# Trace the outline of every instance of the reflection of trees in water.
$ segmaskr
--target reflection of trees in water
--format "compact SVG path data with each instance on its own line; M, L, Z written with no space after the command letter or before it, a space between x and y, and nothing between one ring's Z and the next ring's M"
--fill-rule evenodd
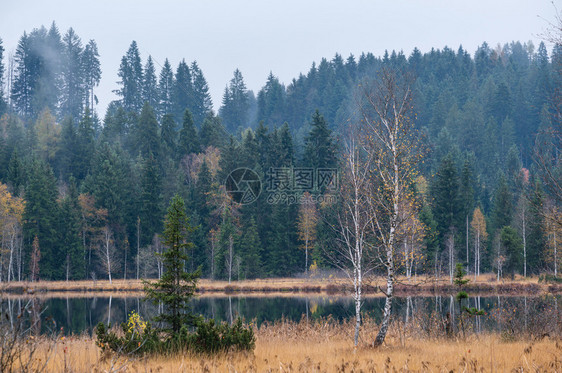
M228 296L197 298L192 301L193 311L206 317L229 322L239 316L248 321L255 319L257 325L267 322L273 322L282 318L298 322L302 318L313 320L330 316L335 320L342 321L353 317L354 307L352 299L348 297L329 297L325 296L301 297L278 297L280 298ZM545 333L551 335L561 335L562 314L558 304L562 299L562 295L538 297L485 297L477 296L469 298L468 306L484 310L487 315L470 318L467 325L471 332L497 331L501 333ZM128 314L134 310L139 312L143 318L149 319L158 314L160 307L140 298L133 297L123 298L113 296L102 298L57 298L34 301L35 314L43 320L52 319L57 328L64 327L65 333L91 333L97 323L110 321L113 325L118 325L126 320ZM394 321L402 323L406 326L417 323L418 327L434 327L444 321L447 313L451 314L452 327L456 328L455 323L459 310L455 308L455 301L449 296L438 295L431 297L415 297L395 298ZM385 298L366 298L363 306L364 316L380 321ZM0 308L13 314L19 309L22 299L1 300ZM428 322L430 317L436 318L433 323ZM45 324L40 331L46 333Z

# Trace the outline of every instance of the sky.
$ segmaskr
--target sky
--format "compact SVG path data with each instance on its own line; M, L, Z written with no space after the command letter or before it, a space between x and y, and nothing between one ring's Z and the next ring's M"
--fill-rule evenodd
M513 41L533 41L536 47L557 10L562 9L562 0L410 0L199 0L87 0L0 0L0 37L6 50L5 56L14 51L22 33L44 25L48 28L54 20L62 35L71 26L81 38L84 45L92 38L98 43L103 78L95 93L99 100L97 111L103 116L108 103L117 98L112 92L117 86L117 73L120 61L132 40L136 40L144 63L149 54L154 59L158 72L167 57L175 69L183 58L189 63L196 60L208 81L215 111L219 108L224 90L237 67L242 73L247 86L257 94L271 71L286 86L301 73L306 73L313 63L324 57L330 59L338 52L346 59L351 53L357 57L363 52L371 52L376 56L383 55L385 50L401 50L408 56L415 46L423 52L447 46L456 50L461 44L471 55L485 40L491 47Z

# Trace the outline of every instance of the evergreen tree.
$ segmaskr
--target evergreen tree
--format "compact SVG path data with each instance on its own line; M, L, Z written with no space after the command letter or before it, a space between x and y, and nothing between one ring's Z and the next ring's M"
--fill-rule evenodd
M183 115L185 111L193 101L194 97L191 72L185 60L182 60L178 65L173 83L173 88L172 92L173 96L173 112L176 119L179 120Z
M197 281L200 275L199 271L192 273L185 272L185 262L189 259L186 252L191 249L192 244L191 239L194 230L191 226L185 211L185 207L183 199L177 195L172 200L169 207L164 225L163 242L167 249L162 255L165 270L160 280L154 283L145 282L145 291L147 298L152 300L156 304L162 303L164 307L164 312L156 317L155 321L164 322L168 327L164 329L176 336L183 326L194 326L196 319L191 310L189 302L194 295Z
M196 153L200 151L199 137L190 111L186 109L183 116L182 127L179 134L178 155L181 158L187 154Z
M60 224L59 231L61 235L60 244L65 251L64 266L64 278L67 280L81 280L85 278L85 254L80 235L81 231L81 209L78 200L78 193L76 188L75 181L71 177L68 193L60 204ZM56 263L59 266L63 263Z
M94 121L90 113L89 108L86 107L84 114L78 125L78 129L77 133L78 137L78 147L74 152L75 160L77 168L74 174L77 180L80 181L84 179L90 170L91 164L95 151L95 134Z
M303 165L316 169L321 168L334 168L337 166L336 151L336 147L335 142L332 136L332 132L328 127L327 123L322 115L316 110L312 117L311 129L305 140L305 151L303 161Z
M213 115L211 112L204 120L199 133L199 137L201 149L205 149L209 146L212 146L220 148L226 143L227 136L223 126L221 122L220 117Z
M523 246L522 241L516 230L510 226L504 226L501 231L500 238L501 245L505 254L506 258L505 266L503 272L510 275L512 279L516 273L518 273L522 267L523 261Z
M152 242L154 234L160 233L163 214L161 203L161 178L159 174L157 163L152 154L149 153L142 164L141 191L139 213L141 233L141 239L140 246L144 247L148 245Z
M159 112L161 116L168 114L172 114L173 98L174 76L171 66L167 58L166 59L160 73L158 86L159 96Z
M527 253L528 271L531 273L539 273L546 268L544 261L545 257L545 251L547 247L546 232L546 225L544 219L544 193L540 183L536 181L534 190L531 193L529 211L529 223L527 243Z
M142 99L143 99L142 91L143 87L143 72L140 55L136 41L133 40L125 56L123 56L121 62L118 73L120 80L118 84L122 87L114 92L122 97L122 104L125 110L138 113L141 109L143 105Z
M507 184L503 175L501 175L496 193L494 197L493 223L494 229L499 231L504 227L510 225L512 220L513 198L510 192Z
M464 220L462 214L462 208L459 197L459 179L455 163L451 154L449 154L443 159L432 184L431 193L433 197L432 210L434 218L437 223L439 234L439 239L440 243L444 243L444 238L449 232L451 228L458 228Z
M90 40L87 45L86 45L82 54L82 65L85 94L85 106L89 107L90 112L94 113L94 105L97 104L97 98L94 93L94 88L99 85L101 78L101 65L99 59L99 54L97 45L94 40Z
M240 248L242 260L243 271L245 278L259 278L263 275L261 258L262 254L262 246L258 232L258 228L254 218L252 217L244 227L240 239Z
M135 145L134 150L139 152L143 157L148 157L150 153L158 160L160 156L160 146L159 125L152 107L147 102L143 106L141 113L139 117L137 126L134 129L134 137Z
M280 84L278 79L270 72L265 85L259 92L257 97L258 105L258 121L264 121L265 124L270 125L275 125L281 123L283 120L283 113L285 109L285 88Z
M153 108L158 108L159 102L159 95L157 81L154 64L151 56L149 56L145 65L144 70L143 77L142 96L143 104L147 102Z
M240 70L236 69L234 75L229 84L225 89L223 97L222 106L219 111L221 117L225 126L226 130L232 134L249 125L248 121L249 107L249 95Z
M193 100L189 108L193 116L194 123L197 127L201 127L203 122L212 112L212 100L209 92L209 88L206 79L195 60L191 65L191 69L193 92Z
M61 264L65 262L65 254L60 243L60 233L58 229L58 223L59 211L57 203L57 192L56 181L50 166L39 160L34 160L31 166L29 178L25 194L26 203L24 214L24 224L23 229L27 255L25 262L29 264L29 257L31 254L31 247L33 239L37 237L41 246L40 275L42 279L59 280L63 279L63 268Z
M177 147L177 140L176 123L173 118L173 115L167 114L162 117L161 133L162 147L163 154L166 158L171 159L176 159Z
M62 70L61 111L64 115L68 115L74 118L79 117L85 100L84 81L82 62L83 47L80 39L73 29L69 28L63 38L63 52L64 56Z

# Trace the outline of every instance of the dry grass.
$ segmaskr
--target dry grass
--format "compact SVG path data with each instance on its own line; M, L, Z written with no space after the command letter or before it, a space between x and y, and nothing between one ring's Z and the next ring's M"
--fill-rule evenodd
M465 341L457 339L405 337L396 325L392 330L385 345L377 349L370 348L369 343L373 339L376 326L367 319L364 324L364 339L358 349L352 347L352 324L337 324L329 319L308 323L304 320L299 323L284 321L271 325L263 325L256 331L257 341L254 353L231 353L213 357L193 356L188 353L178 355L130 359L117 357L113 355L102 356L92 340L86 337L78 337L58 341L57 353L49 362L48 371L91 372L117 371L132 372L190 372L194 371L211 372L307 372L395 371L446 372L452 371L479 372L505 371L550 372L562 371L562 341L545 338L539 341L517 341L505 342L497 335L472 335Z
M344 294L351 291L350 283L344 279L332 277L324 278L281 278L235 281L230 284L226 281L215 281L204 279L199 281L197 290L201 294L262 293L270 295L293 294ZM6 292L63 297L71 293L86 296L103 293L117 293L121 296L136 296L143 291L143 283L139 280L114 280L111 284L106 280L93 281L89 280L64 282L66 281L14 282L4 284L2 289ZM524 278L516 277L514 281L508 280L497 282L494 275L489 274L479 275L476 281L470 276L471 281L465 288L472 294L477 293L481 295L490 294L517 295L547 293L562 293L562 284L549 284L539 283L537 277ZM410 281L400 277L396 286L396 295L414 295L449 294L456 293L457 289L447 279L435 279L420 276ZM365 284L365 295L380 296L379 287L384 287L384 278L377 278Z

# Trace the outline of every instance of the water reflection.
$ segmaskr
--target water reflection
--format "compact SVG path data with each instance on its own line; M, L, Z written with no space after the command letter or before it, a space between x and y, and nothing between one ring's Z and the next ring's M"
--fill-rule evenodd
M340 321L352 317L354 313L354 306L351 297L335 296L288 297L238 296L221 296L219 297L203 297L192 300L193 311L206 317L230 322L240 316L248 320L255 320L258 325L283 319L298 321L304 316L307 320L330 317ZM139 312L145 319L149 319L162 310L161 306L146 302L141 298L109 296L111 297L33 299L33 308L42 319L54 320L58 328L63 327L66 334L92 333L94 327L100 322L118 324L125 321L128 314L134 310ZM476 332L513 330L517 322L517 328L526 330L530 327L535 327L540 323L552 322L559 329L561 315L558 305L561 295L537 297L472 297L462 305L485 310L486 315L472 318L470 326ZM450 312L453 324L458 316L458 304L454 296L435 296L433 297L412 297L396 298L393 307L394 319L407 325L415 321L422 322L432 317L443 320ZM366 316L381 320L384 298L366 298L363 309ZM2 313L7 312L13 315L30 299L3 299L0 303Z

